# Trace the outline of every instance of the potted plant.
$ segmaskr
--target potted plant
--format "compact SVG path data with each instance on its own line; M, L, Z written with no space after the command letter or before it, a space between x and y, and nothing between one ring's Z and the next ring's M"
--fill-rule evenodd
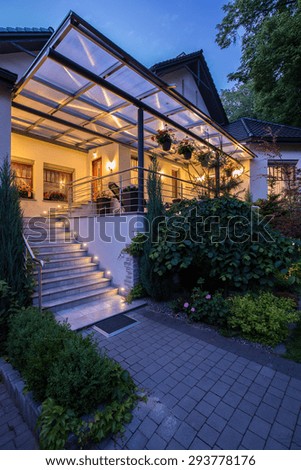
M49 200L58 201L66 201L66 196L65 194L58 191L54 191L49 194Z
M161 145L163 150L165 151L169 151L171 147L171 145L174 141L174 134L172 129L165 126L165 128L163 129L159 129L157 130L157 134L154 136L152 136L152 140L157 142Z
M125 210L125 212L137 212L138 210L138 187L135 185L133 185L132 184L127 186L122 189L122 204Z
M191 158L192 154L192 153L195 149L195 146L193 141L187 138L181 140L178 146L177 152L179 153L177 154L183 155L184 159L188 160Z
M25 183L21 183L23 184L18 185L18 190L20 199L21 198L31 199L33 198L33 194L31 189L30 186Z
M97 213L97 214L101 215L102 214L110 213L111 203L111 196L109 192L107 191L101 191L96 195Z
M207 167L209 166L212 155L211 152L206 152L204 153L199 153L197 156L198 161L201 163L202 167L208 168Z

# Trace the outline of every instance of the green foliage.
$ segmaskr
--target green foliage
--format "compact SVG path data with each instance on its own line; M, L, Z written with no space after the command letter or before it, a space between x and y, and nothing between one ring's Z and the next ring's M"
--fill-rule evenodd
M38 400L43 401L47 398L55 399L55 404L72 410L77 414L90 412L101 403L109 403L114 400L124 401L129 394L134 392L134 384L128 373L121 368L119 364L105 356L100 356L95 343L88 337L84 338L80 335L69 330L68 326L56 323L52 315L46 312L40 313L37 309L31 308L21 312L11 318L8 340L8 352L11 362L22 374L27 384L28 389L32 390L34 397Z
M171 280L167 275L164 279L160 279L154 271L154 263L150 256L153 244L158 239L159 233L159 225L164 219L164 214L165 214L162 197L162 186L160 177L158 174L159 168L157 160L153 159L148 176L147 184L148 194L148 206L147 219L149 227L148 237L143 247L143 253L139 260L140 264L140 281L148 295L158 300L163 300L168 298L171 286Z
M146 296L146 292L143 286L139 283L132 288L130 292L127 296L126 298L126 302L130 304L133 300L142 298Z
M39 438L41 450L64 450L69 434L77 430L80 425L80 421L72 410L67 410L63 407L57 404L52 398L49 398L42 403L42 411L38 421L38 424L40 428Z
M251 82L247 82L242 84L236 85L230 89L225 89L221 90L220 95L222 102L228 118L230 122L236 121L238 119L242 117L257 118L254 107L254 92L253 87Z
M96 411L92 416L84 419L77 417L73 411L56 404L54 400L49 398L42 403L42 411L38 423L40 430L40 448L46 450L62 450L66 448L68 437L71 436L73 443L77 447L82 448L91 442L98 443L110 434L115 434L123 431L123 424L132 421L132 416L131 411L137 398L132 394L123 402L114 401L103 408L103 410Z
M269 227L264 228L261 220L248 204L233 198L220 198L198 201L185 201L177 207L178 213L171 212L167 214L167 219L165 227L161 227L159 243L154 244L150 253L154 272L159 278L164 279L166 275L169 277L178 272L188 273L193 268L198 271L198 276L213 280L218 288L235 289L258 288L258 284L269 286L273 285L274 273L279 271L287 273L294 259L298 257L298 246Z
M134 257L138 257L142 255L144 251L144 246L147 240L147 236L143 233L139 233L134 237L132 238L131 243L131 244L124 249L123 248L123 252L129 254Z
M237 296L230 299L230 315L228 318L228 326L235 332L250 340L274 346L286 340L288 335L288 327L289 323L299 321L300 314L294 310L294 303L291 299L279 298L268 292L263 292L257 296L249 293L243 296Z
M227 317L229 313L229 307L227 302L219 292L212 294L202 289L202 279L201 282L199 280L200 287L196 287L192 290L192 294L188 302L183 304L183 306L188 315L191 320L199 322L204 322L216 326L224 326L227 321Z
M14 181L14 175L11 173L8 159L6 159L0 171L0 261L0 281L7 283L2 285L0 296L0 349L3 349L8 330L7 323L11 314L14 313L14 309L15 305L25 306L31 304L31 296L33 284L32 278L27 268L24 257L24 243L22 234L23 228L22 214L20 206L18 189Z
M301 127L301 115L300 111L301 103L300 95L301 77L300 73L301 61L301 43L300 39L301 15L301 6L299 0L231 0L223 7L225 14L221 24L217 25L218 32L216 40L221 48L225 48L236 42L237 38L241 36L242 48L242 54L240 66L237 72L230 74L229 78L244 84L252 83L254 91L255 114L259 118Z

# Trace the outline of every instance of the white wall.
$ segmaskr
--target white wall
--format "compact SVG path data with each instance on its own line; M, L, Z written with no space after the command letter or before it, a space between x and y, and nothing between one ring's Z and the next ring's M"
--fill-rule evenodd
M1 167L6 157L10 158L11 154L11 141L10 137L11 131L11 92L8 87L0 85L0 167Z
M269 149L263 150L261 146L254 144L246 145L258 156L251 161L250 172L250 189L253 196L253 200L255 201L260 198L267 198L268 192L267 176L268 174L268 160L298 160L297 167L299 170L301 167L301 146L297 144L284 144L280 143L276 146L278 147L278 152L273 151L273 149Z
M51 208L55 209L62 203L53 201L43 201L43 165L46 163L56 166L74 169L73 179L83 178L89 174L89 161L88 154L74 150L66 148L13 133L12 136L12 160L26 163L33 164L33 184L34 200L22 199L21 205L26 217L45 215L44 211L48 212Z
M123 248L127 247L136 233L143 231L144 226L143 221L143 216L134 214L130 215L118 215L102 217L87 217L70 219L70 228L78 233L78 239L88 245L89 255L97 256L100 268L106 271L110 271L113 284L119 287L124 287L127 293L134 285L136 281L135 262L132 256L122 253Z
M189 71L183 68L175 71L164 75L159 75L163 80L170 84L176 84L176 90L200 109L208 115L210 115L204 101L200 93L195 81L193 77ZM184 91L183 89L182 82L184 86Z

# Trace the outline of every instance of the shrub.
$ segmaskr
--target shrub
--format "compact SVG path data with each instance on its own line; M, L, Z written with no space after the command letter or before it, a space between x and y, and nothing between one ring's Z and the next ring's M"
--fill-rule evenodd
M184 303L184 307L190 319L194 321L208 323L208 324L220 327L225 325L227 321L227 316L229 312L229 308L227 302L220 293L215 293L211 295L208 291L203 291L201 288L197 287L193 289L189 304L186 308Z
M291 265L299 255L299 246L290 239L284 237L278 232L267 226L264 231L262 222L248 204L233 198L223 198L194 201L184 201L177 206L177 213L173 209L167 214L166 223L161 229L158 243L153 244L149 256L152 262L154 274L163 279L170 277L174 273L179 272L188 274L192 268L198 270L198 276L213 280L217 288L246 290L252 288L258 289L258 282L262 286L273 286L275 272L287 273Z
M235 296L229 300L230 306L230 314L228 318L228 326L235 332L250 340L259 342L273 346L287 339L288 333L288 327L289 323L295 322L299 319L299 315L294 308L294 303L291 299L279 298L269 292L263 292L257 296L248 293L242 296Z
M124 371L116 362L104 356L99 355L96 346L89 337L84 338L80 335L69 330L68 325L57 324L50 313L40 313L37 309L31 308L21 312L11 318L8 340L8 351L11 362L22 374L29 389L37 400L43 401L47 398L53 398L56 404L72 410L77 414L89 412L101 403L105 403L118 398L122 401L127 395L133 392L134 385L128 373Z
M126 298L126 302L130 304L133 300L142 298L146 296L147 294L143 286L139 283L132 288L130 292L127 296Z

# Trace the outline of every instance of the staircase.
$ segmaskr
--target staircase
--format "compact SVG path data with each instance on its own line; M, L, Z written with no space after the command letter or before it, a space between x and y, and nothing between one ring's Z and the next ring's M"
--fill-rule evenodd
M104 318L136 308L143 304L139 302L128 306L118 294L118 288L111 285L111 279L105 276L105 272L99 268L98 262L94 262L92 256L88 254L87 248L76 241L72 233L66 230L65 223L52 218L45 224L38 224L47 231L47 239L38 242L40 234L31 231L25 221L24 233L37 258L45 262L42 277L42 307L55 313L58 320L67 320L73 329L83 328ZM37 289L33 296L33 305L38 305L38 294ZM38 273L34 273L36 280Z

